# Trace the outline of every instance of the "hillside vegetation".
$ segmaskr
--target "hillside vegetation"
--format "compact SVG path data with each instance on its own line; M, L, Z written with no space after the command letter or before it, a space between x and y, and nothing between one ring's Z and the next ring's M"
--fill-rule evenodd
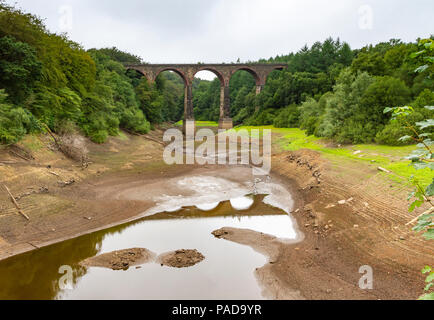
M150 83L135 71L125 71L123 63L143 63L140 57L112 48L86 50L63 35L49 33L40 18L0 2L0 144L14 144L27 133L49 130L60 134L79 131L100 144L110 135L117 135L120 128L135 133L147 133L154 124L182 119L184 95L183 82L177 74L166 72L159 76L155 83ZM411 143L411 141L398 141L400 137L410 133L399 121L391 121L391 115L383 112L385 108L410 104L415 110L409 119L412 124L432 116L433 111L423 107L434 104L433 66L414 72L423 62L423 56L412 58L419 50L418 41L408 44L396 39L354 50L346 43L329 38L310 47L306 46L297 52L257 61L263 63L283 62L288 64L288 69L271 73L264 89L257 97L254 78L246 70L235 73L230 82L231 96L231 114L236 125L273 125L279 128L301 128L308 134L332 139L340 143L376 143L393 145ZM193 103L196 121L219 121L220 84L217 78L212 81L195 79ZM432 135L432 126L425 131Z
M117 135L120 127L138 133L145 133L149 131L152 123L157 123L179 119L183 103L179 99L183 92L183 85L178 81L166 81L165 76L159 77L155 84L150 84L134 72L126 72L122 63L141 63L140 57L119 51L115 48L97 50L93 49L86 51L78 44L71 41L64 35L57 35L49 32L39 17L25 13L0 1L0 142L4 144L12 144L20 140L24 134L46 130L46 126L54 132L63 133L67 131L79 130L97 143L105 142L109 135Z

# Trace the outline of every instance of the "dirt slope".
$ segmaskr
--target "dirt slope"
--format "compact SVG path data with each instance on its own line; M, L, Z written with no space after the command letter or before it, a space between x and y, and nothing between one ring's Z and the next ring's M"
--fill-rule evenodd
M350 162L333 163L320 157L318 153L307 150L293 152L277 152L272 159L273 174L280 176L295 197L297 207L293 214L305 238L301 243L276 245L274 240L261 239L261 235L249 232L250 243L235 237L225 236L228 240L236 241L254 248L261 244L265 253L271 250L270 263L256 271L257 277L264 286L264 291L270 298L315 299L416 299L422 292L424 282L420 270L425 265L434 263L434 248L404 225L412 218L407 212L407 189L400 185L392 185L377 172L375 166L357 164ZM140 137L126 135L112 139L105 145L98 145L88 142L89 157L92 162L87 169L56 152L49 149L49 137L28 137L22 146L29 150L33 159L26 160L4 149L0 151L0 260L28 250L134 219L151 205L144 201L101 198L96 190L113 190L119 186L138 181L157 181L187 173L193 170L208 170L210 166L198 168L194 166L165 166L161 160L163 146L159 143ZM361 276L358 269L364 265L372 266L374 273L374 290L360 290L358 283ZM24 212L30 217L30 222L21 217L3 189L3 183L9 187ZM154 133L154 139L161 139L162 131Z

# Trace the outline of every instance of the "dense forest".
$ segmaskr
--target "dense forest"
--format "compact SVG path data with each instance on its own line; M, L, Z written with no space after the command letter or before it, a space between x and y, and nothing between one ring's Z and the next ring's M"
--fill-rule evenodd
M71 41L64 35L53 34L48 31L39 17L26 13L0 2L0 142L4 144L15 143L27 133L44 131L48 128L57 133L79 130L94 141L100 143L104 142L109 135L117 135L120 128L139 133L146 133L152 128L152 124L179 119L182 113L183 85L170 74L160 76L154 84L150 84L134 72L126 72L123 63L141 63L141 58L112 48L84 50L80 45Z
M264 90L256 97L253 78L248 72L242 71L236 73L230 83L231 93L231 112L235 123L249 125L273 125L277 127L299 127L306 130L309 135L331 138L341 143L367 143L398 144L407 142L397 140L402 136L409 134L400 122L390 121L390 115L382 111L387 107L411 105L415 110L409 121L413 123L432 116L432 111L423 107L434 103L433 66L415 71L424 61L422 56L414 57L420 49L418 40L413 43L404 43L399 40L393 39L386 43L366 46L360 50L352 50L347 43L329 38L324 41L313 44L310 48L306 46L296 53L258 61L262 63L273 62L283 62L288 64L288 70L274 72L270 75ZM195 113L198 120L218 120L217 92L219 84L217 79L210 83L199 83L194 99ZM427 39L431 44L431 50L434 50L434 41Z
M183 114L184 86L179 76L170 72L162 73L153 84L134 71L125 71L123 63L143 63L140 57L112 48L86 50L63 35L50 33L40 18L0 2L0 144L12 144L18 141L27 133L50 130L58 133L81 132L97 143L105 142L109 135L117 135L120 129L138 133L146 133L157 123L180 120ZM235 124L258 125L273 125L277 127L299 127L316 136L330 138L342 143L369 143L398 144L398 138L406 134L405 129L382 110L388 107L411 105L415 110L410 121L416 122L428 117L432 111L423 107L434 104L433 66L415 71L424 57L411 58L419 51L418 42L404 43L395 39L375 45L370 45L353 51L347 43L330 38L294 53L258 61L262 63L283 62L288 64L288 69L271 73L264 90L256 97L254 79L248 72L240 71L231 78L231 114ZM219 120L220 84L218 79L211 81L195 79L193 95L194 111L197 120Z

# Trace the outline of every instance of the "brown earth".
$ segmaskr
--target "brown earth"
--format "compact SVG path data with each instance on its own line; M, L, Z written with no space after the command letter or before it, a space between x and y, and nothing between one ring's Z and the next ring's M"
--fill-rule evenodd
M334 163L309 150L294 152L275 152L272 161L273 175L279 177L293 194L296 204L293 216L305 237L299 243L285 243L251 231L227 230L220 237L251 246L269 257L269 263L255 271L267 297L278 299L416 299L423 291L424 279L420 272L424 265L434 264L434 247L405 225L411 218L407 211L407 187L387 180L372 166L349 161ZM218 166L166 166L161 160L163 146L151 140L136 136L125 135L119 138L111 138L104 146L88 142L90 165L86 168L48 147L49 137L28 137L20 145L26 152L18 156L6 148L0 149L0 260L53 243L133 220L151 206L151 202L112 197L123 186L136 183L157 183L169 178L188 174L193 170L218 172ZM365 265L371 266L374 273L374 290L361 290L358 285L360 277L359 268ZM19 214L3 188L3 184L8 186L22 210L30 217L30 222ZM161 139L162 131L152 132L152 139Z
M193 266L203 261L205 258L200 252L196 250L186 249L177 250L172 252L165 253L161 255L157 258L158 262L162 265L177 268L184 268Z
M143 248L131 248L107 253L86 259L80 263L82 266L89 267L96 267L109 268L115 270L127 270L131 267L141 265L147 263L151 261L155 258L155 254L148 250Z

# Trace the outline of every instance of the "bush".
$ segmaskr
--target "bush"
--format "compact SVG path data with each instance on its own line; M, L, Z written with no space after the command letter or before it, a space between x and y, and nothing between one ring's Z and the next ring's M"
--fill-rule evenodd
M370 143L374 142L375 137L378 127L376 127L371 123L364 123L357 120L351 120L347 122L340 130L336 137L336 141L340 143Z
M146 118L141 110L133 109L127 109L123 111L120 124L122 128L136 132L140 133L145 134L149 132L151 128L150 124L146 119Z
M395 146L409 144L413 143L412 142L411 140L403 141L399 141L399 138L405 135L408 135L412 133L410 132L401 126L401 125L398 121L394 121L386 125L384 129L377 134L376 137L375 141L380 144L390 145Z
M272 125L274 121L274 113L273 115L274 110L270 109L266 109L268 110L263 110L256 113L248 120L247 121L247 125L257 126L266 125Z
M283 109L279 112L277 116L274 120L274 126L277 128L293 128L298 126L300 112L296 105L292 105Z
M434 112L427 109L425 106L430 105L434 105L434 92L427 89L424 89L411 105L415 111L405 118L406 124L403 119L396 119L389 122L382 131L378 132L376 138L376 142L378 143L390 145L404 145L413 143L413 140L400 141L399 139L405 135L412 136L415 134L411 130L406 128L408 124L415 126L416 122L422 121L427 118L432 118ZM434 132L434 128L427 128L424 132Z
M27 132L27 128L31 125L32 121L32 116L22 108L16 107L10 104L6 103L7 96L4 92L4 90L0 90L0 143L5 144L12 144L18 142Z

